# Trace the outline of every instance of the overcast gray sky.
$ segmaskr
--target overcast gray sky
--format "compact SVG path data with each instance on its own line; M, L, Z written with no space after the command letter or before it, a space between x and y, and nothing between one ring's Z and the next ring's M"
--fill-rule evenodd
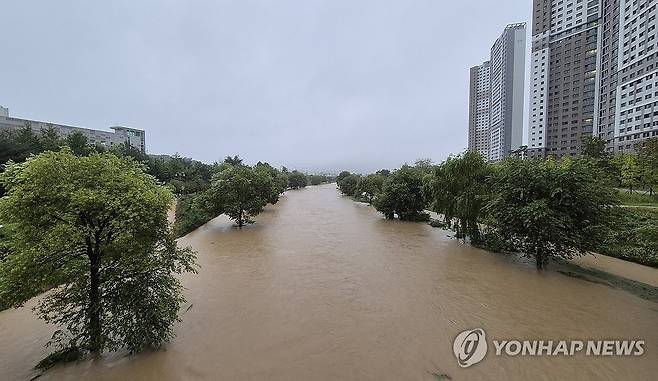
M423 156L441 162L450 152L459 152L467 145L468 68L487 59L490 47L507 23L530 21L532 0L485 0L475 1L397 0L143 1L5 1L0 8L0 101L14 116L100 129L119 124L147 130L147 150L151 153L176 153L211 163L229 154L239 154L251 163L261 160L277 165L314 170L348 169L362 171L395 167Z

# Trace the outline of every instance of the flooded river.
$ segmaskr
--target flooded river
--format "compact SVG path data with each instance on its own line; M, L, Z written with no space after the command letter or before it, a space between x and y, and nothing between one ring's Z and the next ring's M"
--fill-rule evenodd
M58 367L46 373L40 380L80 379L91 380L434 380L443 373L453 380L582 380L589 379L650 380L658 375L658 304L643 300L626 292L552 272L539 275L531 264L478 250L448 238L446 232L421 223L387 221L371 208L340 196L333 184L289 192L276 206L267 208L254 225L238 230L221 216L180 241L197 249L201 273L184 278L189 308L176 328L177 337L164 350L130 357L118 354L108 356L103 360ZM467 369L459 368L452 351L453 338L463 329L482 327L489 338L550 339L645 339L647 352L641 357L496 357L491 342L488 356L480 363ZM0 380L29 378L32 366L49 351L42 347L54 329L38 321L28 308L0 312Z

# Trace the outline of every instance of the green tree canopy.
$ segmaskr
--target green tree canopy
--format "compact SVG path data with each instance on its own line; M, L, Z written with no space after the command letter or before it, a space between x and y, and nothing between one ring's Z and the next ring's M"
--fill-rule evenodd
M582 140L581 150L583 155L589 157L593 159L604 159L607 155L605 150L607 144L605 140L596 136L589 135L583 137Z
M382 190L384 181L385 181L386 177L378 174L370 174L366 176L359 178L356 187L356 193L362 195L371 205L376 195Z
M229 166L214 175L210 188L203 195L205 207L209 214L216 216L225 213L241 227L245 224L254 222L252 218L259 214L268 203L272 195L273 180L268 174L243 165Z
M479 153L472 151L467 151L456 157L450 157L440 165L435 167L431 175L424 178L424 193L429 202L431 210L443 215L448 226L453 226L453 219L456 219L455 229L457 238L464 238L468 237L477 242L480 238L479 220L482 209L487 199L489 192L487 180L492 170Z
M617 174L620 185L627 188L631 194L641 182L641 169L639 165L637 156L633 154L621 154L613 156L612 160L612 164Z
M66 142L74 154L79 156L88 155L91 151L88 140L86 136L80 132L76 131L66 137Z
M226 156L225 160L224 158L224 163L229 165L238 166L243 164L243 160L237 155L236 155L232 157L230 156Z
M492 197L486 208L491 217L490 222L502 239L510 245L511 249L535 258L538 270L545 268L550 258L556 257L567 258L584 254L595 249L602 240L605 229L600 228L611 221L611 212L617 202L614 191L601 176L597 174L596 164L587 158L575 159L565 158L558 162L551 160L508 160L495 171L492 187L493 191Z
M358 191L357 187L360 177L359 175L348 173L350 172L341 172L341 174L337 180L337 185L340 190L344 195L351 196L356 196ZM347 173L347 175L343 174Z
M297 189L306 187L308 183L308 180L306 175L305 174L295 170L288 175L288 184L289 188L293 189Z
M263 163L259 161L254 167L254 171L261 174L268 176L271 180L269 184L270 188L263 190L269 194L267 201L271 204L275 204L279 201L279 196L285 191L287 184L287 178L280 172L278 170L267 163Z
M423 212L426 205L425 199L422 191L423 179L423 174L419 169L405 165L401 168L390 175L384 183L381 192L374 201L374 205L377 210L384 214L386 218L391 219L397 214L398 218L404 220L414 220L425 219L426 216Z
M638 163L640 178L642 185L648 188L650 195L654 195L654 191L658 186L658 138L653 138L645 141L637 147L638 157Z
M0 200L0 219L13 224L15 234L11 253L0 264L0 301L12 306L19 306L37 293L54 285L60 285L45 295L36 308L38 315L47 322L64 327L53 336L53 342L64 348L73 347L94 353L125 348L133 352L149 347L155 347L173 337L173 326L183 299L180 282L173 275L195 270L194 255L191 250L178 248L169 229L166 213L172 200L171 193L146 174L142 165L128 158L121 158L109 153L79 157L66 150L43 153L23 163L9 165L1 177L8 194Z

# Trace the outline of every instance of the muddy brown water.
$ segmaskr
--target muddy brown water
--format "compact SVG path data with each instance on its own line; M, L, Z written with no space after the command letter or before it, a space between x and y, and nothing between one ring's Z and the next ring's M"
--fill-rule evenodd
M658 305L616 289L550 272L538 274L531 264L469 247L447 237L448 233L424 224L385 220L371 208L340 196L332 184L291 192L257 218L256 224L238 231L222 216L180 240L197 249L201 272L196 276L184 276L189 308L176 328L177 337L164 350L132 356L109 354L103 360L56 367L42 376L40 380L430 380L437 374L446 374L453 380L584 380L588 379L651 380L658 374ZM646 353L640 357L496 357L490 352L481 363L466 369L459 368L452 352L452 340L462 329L482 327L489 338L598 339L646 339ZM33 301L25 308L0 312L0 380L29 379L32 366L49 351L42 347L54 329L36 319L29 308Z

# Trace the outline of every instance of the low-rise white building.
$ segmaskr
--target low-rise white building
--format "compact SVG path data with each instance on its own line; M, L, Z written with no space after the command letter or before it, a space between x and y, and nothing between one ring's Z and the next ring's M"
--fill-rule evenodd
M145 131L143 130L121 126L114 126L110 127L113 131L98 130L52 123L12 117L10 117L7 108L0 106L0 131L7 130L17 130L26 126L32 129L36 133L49 128L53 128L58 132L61 137L65 138L69 135L78 132L87 137L90 145L99 145L109 148L125 143L145 153Z

